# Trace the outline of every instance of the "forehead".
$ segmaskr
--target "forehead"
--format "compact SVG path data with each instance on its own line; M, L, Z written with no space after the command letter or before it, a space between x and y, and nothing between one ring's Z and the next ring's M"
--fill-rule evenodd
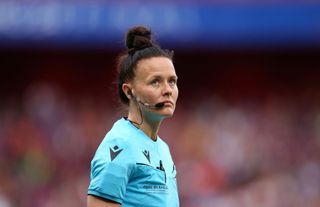
M138 62L136 69L136 78L146 78L154 76L166 76L164 77L171 76L176 76L174 65L173 66L172 60L166 57L153 57L151 58L143 59Z

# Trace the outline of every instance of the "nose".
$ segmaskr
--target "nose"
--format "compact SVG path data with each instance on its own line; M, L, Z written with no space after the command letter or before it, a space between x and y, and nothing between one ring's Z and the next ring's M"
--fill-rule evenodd
M163 88L163 92L162 92L164 96L171 96L173 91L173 86L171 85L167 82L165 84L164 82Z

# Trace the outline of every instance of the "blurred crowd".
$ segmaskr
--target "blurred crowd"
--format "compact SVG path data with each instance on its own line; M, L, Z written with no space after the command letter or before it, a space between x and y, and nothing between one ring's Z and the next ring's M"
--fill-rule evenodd
M253 207L298 207L302 206L320 207L320 97L313 94L306 96L283 96L271 94L260 100L251 100L235 102L229 102L218 96L212 96L204 98L196 104L187 105L179 101L175 116L165 121L159 134L169 144L178 172L177 177L182 207L234 207L238 206ZM0 207L77 207L86 205L86 194L89 181L90 162L97 147L106 133L117 119L125 114L107 99L96 100L89 97L70 97L56 86L43 83L29 86L20 97L9 97L0 103Z

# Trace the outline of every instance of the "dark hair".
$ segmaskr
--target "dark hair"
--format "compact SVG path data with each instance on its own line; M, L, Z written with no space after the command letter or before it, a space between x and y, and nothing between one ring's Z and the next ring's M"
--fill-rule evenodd
M118 87L118 94L120 99L122 103L128 105L129 100L125 94L122 89L122 85L127 82L132 80L135 76L135 69L137 64L141 59L145 59L153 57L166 57L172 60L173 56L173 51L164 50L157 44L153 43L152 38L152 34L150 29L143 26L137 26L132 28L127 31L125 42L127 49L124 54L120 55L118 58L118 63L117 67L118 71L118 79L117 83Z

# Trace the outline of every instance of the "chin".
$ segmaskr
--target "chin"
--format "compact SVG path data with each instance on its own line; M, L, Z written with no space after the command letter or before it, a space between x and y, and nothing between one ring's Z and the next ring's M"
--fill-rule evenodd
M169 118L173 116L174 112L174 109L172 108L164 108L164 109L151 112L154 114L152 115L154 115L161 119L165 118Z
M168 111L160 114L162 115L162 116L166 118L172 117L174 113L174 111Z
M162 116L165 118L169 118L173 116L173 114L167 114Z

